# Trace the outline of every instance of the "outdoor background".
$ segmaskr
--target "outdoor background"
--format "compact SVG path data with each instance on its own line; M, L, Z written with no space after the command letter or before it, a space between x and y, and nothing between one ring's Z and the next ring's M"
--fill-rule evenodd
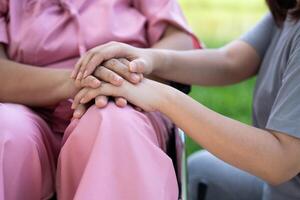
M236 39L256 24L261 17L268 11L264 0L179 0L188 22L199 39L209 48L216 48L222 46L231 40ZM193 87L192 89L191 96L198 101L217 112L246 123L251 124L251 111L252 95L255 79L252 79L232 86L215 88ZM200 148L190 139L187 140L187 147L188 155Z

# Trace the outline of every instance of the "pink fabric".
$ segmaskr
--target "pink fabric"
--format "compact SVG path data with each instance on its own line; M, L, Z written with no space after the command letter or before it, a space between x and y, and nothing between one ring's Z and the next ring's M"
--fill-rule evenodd
M167 135L171 126L171 122L159 113L141 113L136 111L129 106L124 109L117 108L113 103L101 110L91 107L82 119L70 122L71 115L70 102L65 101L55 108L44 108L34 109L14 104L0 104L0 200L30 200L47 199L56 191L60 200L68 200L74 199L137 200L160 200L176 200L178 191L175 174L171 160L164 152ZM160 39L168 23L175 25L185 31L190 32L184 20L176 0L19 0L0 0L0 42L7 44L9 58L18 62L44 67L65 68L72 68L82 53L86 50L109 41L118 41L142 47L149 47Z
M161 126L165 127L169 125L169 120L166 125L160 114L156 113L157 118L151 121L147 114L139 113L129 106L124 109L119 108L112 103L105 109L100 110L92 106L80 121L74 120L66 131L63 146L60 155L57 177L57 190L59 199L96 199L108 199L112 200L127 199L152 199L173 200L177 199L178 193L176 177L171 159L161 150L156 133L165 134L167 128L161 129L154 128ZM80 159L80 163L75 161Z
M60 147L61 135L53 134L50 128L44 120L30 109L24 106L15 104L4 104L0 103L0 200L16 200L20 199L29 200L47 199L53 195L55 186L54 184L55 176L56 162Z
M171 122L159 113L141 113L128 106L124 109L118 107L111 103L104 109L97 109L94 105L90 108L81 120L74 120L65 131L63 142L61 145L61 134L55 134L41 117L30 109L24 106L15 104L0 104L0 128L1 132L0 143L0 200L15 200L22 199L26 200L47 199L55 192L55 173L57 177L56 191L59 199L65 200L78 199L87 199L91 200L106 199L114 200L125 199L131 200L152 199L172 200L177 199L178 191L176 177L171 159L161 149L157 135L164 135L171 130L166 127L172 127ZM60 151L57 173L55 171L57 156Z
M0 41L9 44L9 57L14 60L24 63L41 66L44 66L61 62L69 58L78 58L80 52L110 41L118 41L141 47L149 47L158 41L162 35L168 23L170 23L190 33L190 31L186 24L176 0L74 0L0 0Z

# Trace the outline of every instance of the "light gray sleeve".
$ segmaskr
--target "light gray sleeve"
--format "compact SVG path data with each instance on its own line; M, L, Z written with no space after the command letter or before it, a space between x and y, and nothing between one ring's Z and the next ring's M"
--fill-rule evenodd
M282 84L278 92L269 117L266 127L268 129L277 131L291 135L300 138L300 40L298 39L297 45L294 51L290 55L287 66L284 71L282 75Z
M277 28L272 16L269 12L262 18L260 22L249 31L243 35L241 36L240 40L241 40L247 43L253 47L257 52L260 57L263 58L266 51L272 39L274 33Z

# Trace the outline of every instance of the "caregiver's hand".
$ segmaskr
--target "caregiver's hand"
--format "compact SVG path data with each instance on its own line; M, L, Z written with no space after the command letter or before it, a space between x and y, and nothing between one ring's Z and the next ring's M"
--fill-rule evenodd
M168 98L166 98L166 94L170 94L172 92L172 88L166 85L162 84L158 82L147 79L143 79L140 83L135 85L125 80L121 86L115 86L111 84L107 83L103 83L97 88L84 88L75 96L74 101L84 104L90 101L98 96L107 96L122 97L126 99L133 104L141 108L146 111L156 111L163 104L168 102Z
M101 64L105 62L114 58L118 59L119 58L125 58L130 61L129 64L129 71L133 73L137 73L150 74L153 70L154 66L156 66L156 61L159 60L154 54L154 50L137 48L126 44L115 42L111 42L106 44L98 46L88 51L77 63L72 73L71 77L80 80L95 72L96 68ZM118 67L109 68L117 73L119 72L115 71L122 69Z

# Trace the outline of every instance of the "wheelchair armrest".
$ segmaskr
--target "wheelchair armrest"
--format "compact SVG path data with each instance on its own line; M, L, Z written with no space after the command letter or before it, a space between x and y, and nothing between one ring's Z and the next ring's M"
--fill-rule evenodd
M167 154L172 160L176 174L178 183L179 193L179 199L182 200L187 200L188 196L187 195L187 182L188 184L187 177L187 163L185 145L185 135L183 131L175 127L174 128L168 142L167 143Z
M180 156L181 158L181 162L177 164L180 164L180 170L181 188L181 200L187 200L188 198L188 178L187 161L186 146L186 137L184 132L180 129L178 129L178 134L180 141L183 145L182 151Z

